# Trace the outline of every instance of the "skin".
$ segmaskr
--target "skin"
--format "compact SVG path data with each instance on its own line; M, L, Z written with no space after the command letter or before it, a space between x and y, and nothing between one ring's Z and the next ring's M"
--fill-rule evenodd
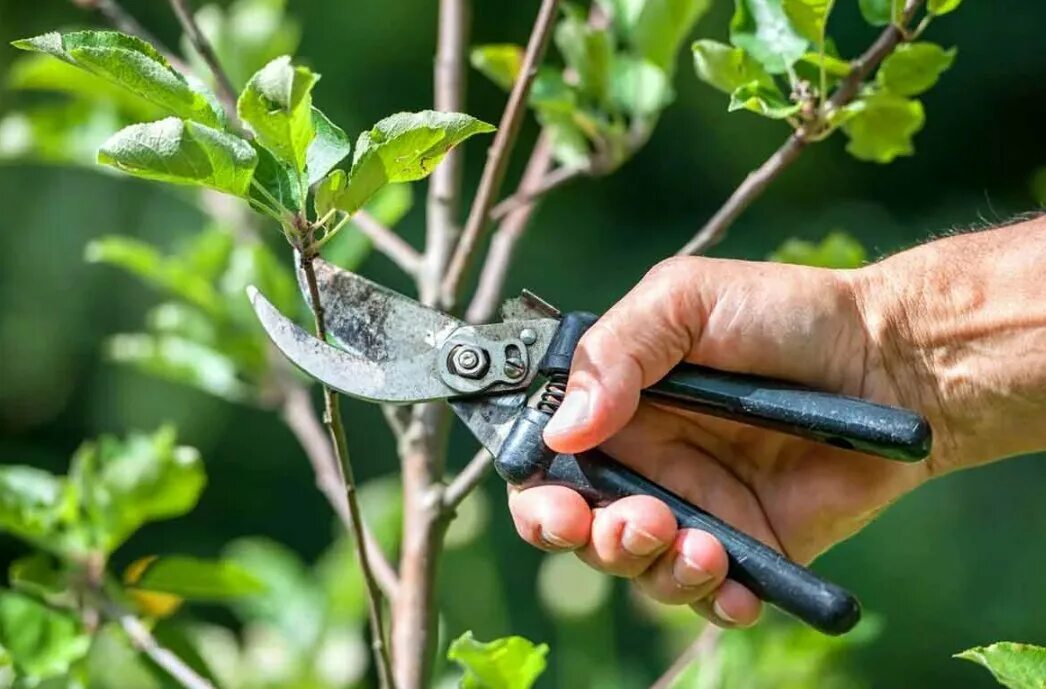
M1046 217L997 229L938 240L858 270L847 271L692 257L669 259L653 269L584 336L576 352L565 401L546 429L545 441L559 452L578 452L598 445L617 459L801 563L807 563L838 542L856 533L899 497L936 477L996 459L1046 448L1046 286L1041 267L1046 264ZM634 496L592 511L574 491L560 487L510 490L509 505L519 535L546 551L575 551L582 560L603 572L633 579L641 591L664 603L688 605L720 626L749 626L759 618L761 602L743 586L726 579L727 557L720 543L706 532L678 529L668 508L652 497ZM828 447L773 432L641 402L639 393L681 361L774 377L918 411L928 418L935 433L933 455L923 463L905 464Z

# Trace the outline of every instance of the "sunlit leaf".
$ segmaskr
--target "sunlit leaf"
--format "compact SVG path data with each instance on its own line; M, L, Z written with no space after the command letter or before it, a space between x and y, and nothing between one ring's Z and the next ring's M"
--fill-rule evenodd
M936 44L925 42L902 44L884 60L877 74L877 81L886 90L899 96L913 96L918 95L930 89L944 72L952 66L957 53L956 49L946 50Z
M930 13L938 16L949 13L957 9L961 4L962 0L928 0L927 8Z
M826 73L829 77L842 78L849 76L852 70L851 64L845 60L841 59L830 54L821 55L820 53L815 53L811 52L805 54L800 58L800 62L807 64L819 69L823 65Z
M785 14L794 29L800 34L819 47L824 41L828 18L834 4L834 0L783 0L782 6Z
M337 170L321 183L332 200L331 205L350 213L355 212L381 187L391 182L405 182L419 180L431 173L450 149L474 135L494 131L493 126L464 114L432 111L414 113L398 113L380 121L370 130L361 134L357 143L352 168L348 175L337 175Z
M730 24L730 40L736 46L742 48L761 64L770 74L782 74L799 60L809 47L809 41L794 29L785 14L781 0L735 0L735 11Z
M711 5L711 0L602 0L601 4L609 11L618 30L639 56L654 63L669 75L673 73L679 49L685 39L689 36L695 25L706 13Z
M1001 642L989 646L972 648L956 655L955 657L971 661L981 665L988 669L999 683L1011 689L1046 689L1046 648L1029 644Z
M323 253L325 259L348 270L356 270L371 253L373 248L371 240L359 230L354 220L342 230L324 246ZM410 209L413 204L413 193L410 185L405 183L385 185L368 201L364 208L372 216L387 227L394 227Z
M870 24L874 26L885 26L891 23L893 19L894 7L902 4L904 0L859 0L859 6L864 19Z
M914 154L913 136L921 130L925 122L923 105L918 101L887 94L878 94L857 101L846 108L849 116L842 128L850 139L847 149L857 159L873 162L888 163L899 157Z
M99 150L98 159L100 163L109 165L139 177L178 184L207 186L237 196L246 196L258 158L255 150L246 140L201 124L172 117L152 123L131 125L113 135Z
M36 552L18 559L11 563L9 570L9 580L12 587L36 598L45 598L63 593L68 589L69 583L65 575L55 558L48 554L41 552Z
M776 85L768 86L755 81L737 88L731 96L729 111L747 110L772 119L785 119L795 116L801 108L800 104L791 101L785 97Z
M242 402L252 398L252 390L239 376L237 363L226 354L206 345L175 334L140 334L116 334L107 342L107 353L110 359L121 364L132 366L151 376L196 388L214 396L234 402Z
M719 90L731 94L741 87L754 81L769 87L774 85L773 77L767 73L760 63L753 58L743 49L709 40L698 40L692 46L695 68L700 79Z
M58 612L24 595L8 591L0 591L0 646L6 651L20 677L31 685L41 680L64 675L72 664L87 655L91 639L81 628L80 624L72 615Z
M259 593L265 588L258 579L237 563L227 560L207 560L185 556L165 556L151 560L135 580L132 586L142 590L171 594L188 600L203 601L225 601Z
M313 120L311 91L320 76L303 67L292 65L290 56L282 56L272 61L256 73L248 83L239 97L237 108L240 118L250 126L257 136L257 140L280 160L289 164L299 173L305 170L308 149L315 135Z
M466 632L451 643L447 657L462 667L465 673L461 681L461 689L529 689L546 668L547 644L536 645L522 637L515 636L499 639L486 643L476 641L470 632Z
M133 433L124 440L105 435L97 441L83 444L74 457L70 471L70 479L78 488L82 496L84 510L91 525L96 546L105 552L112 552L142 525L148 522L182 516L196 505L206 480L199 455L195 449L176 445L174 430L163 428L152 435Z
M344 131L335 125L318 109L312 108L312 120L315 137L307 150L307 162L308 182L310 186L319 181L329 173L331 169L349 154L351 150L351 144L348 137Z
M185 78L178 72L149 44L135 37L111 31L82 31L65 34L50 33L14 42L15 47L27 50L47 53L121 86L177 116L213 127L222 126L222 114L213 107L211 99L199 90L191 87Z
M63 535L76 520L76 494L64 479L38 468L18 465L0 465L0 530L46 548L59 551L65 546Z
M522 47L514 44L487 44L474 47L470 53L470 61L472 66L504 90L510 90L516 79L522 67L524 53Z

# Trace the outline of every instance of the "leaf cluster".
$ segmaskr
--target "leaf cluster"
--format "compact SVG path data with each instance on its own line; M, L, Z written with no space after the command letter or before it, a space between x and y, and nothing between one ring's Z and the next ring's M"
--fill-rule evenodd
M915 98L930 89L953 63L957 51L919 40L904 26L900 26L909 38L885 59L872 80L859 86L855 99L836 108L830 96L843 81L852 79L852 62L842 57L827 30L835 0L735 0L735 11L730 24L730 45L702 38L691 46L698 78L730 96L729 111L749 111L771 119L786 121L808 140L821 140L840 128L849 139L848 151L859 160L883 163L914 153L913 138L926 123L923 104ZM860 9L868 22L876 26L903 22L898 0L862 0ZM959 1L929 3L927 16L916 33L921 33L933 18L957 9Z

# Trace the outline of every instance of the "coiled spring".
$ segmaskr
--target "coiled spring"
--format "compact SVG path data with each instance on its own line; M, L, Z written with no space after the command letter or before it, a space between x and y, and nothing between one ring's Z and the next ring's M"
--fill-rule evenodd
M553 373L549 378L536 405L536 409L550 416L561 406L565 396L568 377L567 373Z

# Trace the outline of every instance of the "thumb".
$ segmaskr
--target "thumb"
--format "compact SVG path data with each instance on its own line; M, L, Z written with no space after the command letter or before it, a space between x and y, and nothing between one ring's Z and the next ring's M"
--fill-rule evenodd
M565 398L544 431L545 442L557 452L579 452L596 446L621 430L636 412L642 389L662 378L690 352L708 315L700 289L701 280L695 280L695 259L668 259L647 274L644 279L592 326L580 341L575 351Z

